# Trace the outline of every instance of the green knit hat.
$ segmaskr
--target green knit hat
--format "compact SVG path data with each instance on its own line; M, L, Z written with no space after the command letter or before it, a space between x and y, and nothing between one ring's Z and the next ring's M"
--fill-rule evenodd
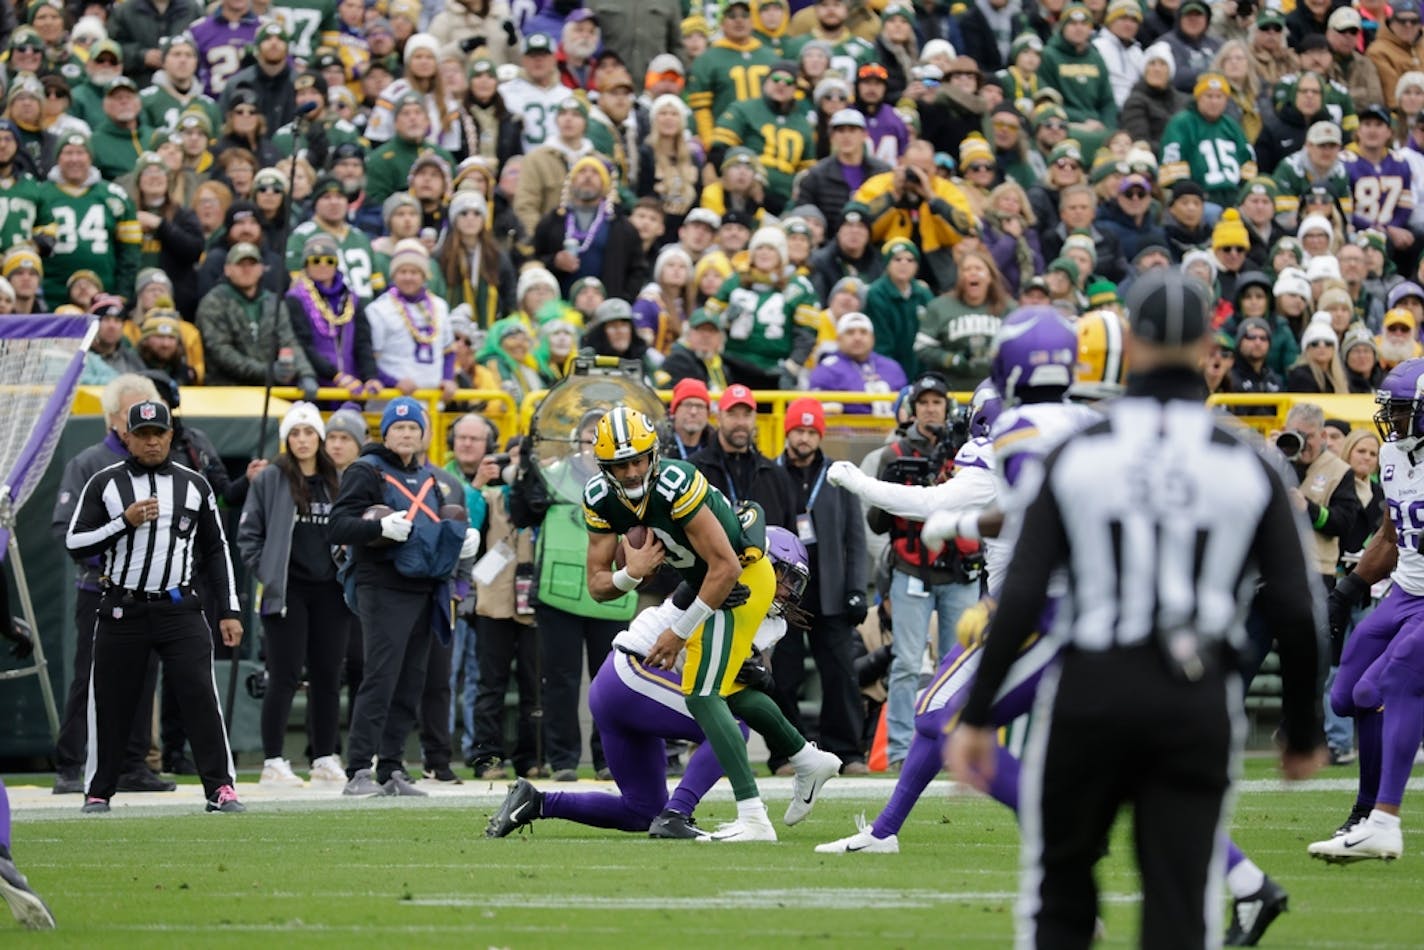
M913 256L917 263L921 260L921 253L914 243L906 239L900 238L886 242L882 252L882 260L888 264L895 254L901 252L908 252Z

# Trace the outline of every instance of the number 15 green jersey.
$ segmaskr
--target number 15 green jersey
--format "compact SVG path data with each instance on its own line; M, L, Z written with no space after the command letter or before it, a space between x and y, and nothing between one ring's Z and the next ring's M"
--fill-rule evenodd
M694 588L700 587L709 565L694 551L685 527L703 507L709 507L726 533L734 551L747 563L762 557L764 542L757 544L757 539L764 536L764 519L758 507L747 507L745 515L751 523L744 525L724 495L708 483L704 475L689 463L678 460L661 460L642 502L635 506L617 494L601 474L591 477L584 487L584 511L586 526L593 534L624 534L633 527L641 525L651 530L666 549L666 561Z

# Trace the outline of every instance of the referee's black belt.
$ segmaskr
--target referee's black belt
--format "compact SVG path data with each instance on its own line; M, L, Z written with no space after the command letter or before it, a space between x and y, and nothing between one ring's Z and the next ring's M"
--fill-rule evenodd
M180 586L157 592L129 590L115 586L111 586L104 589L104 597L118 602L131 603L177 602L187 597L196 596L195 590L190 586Z

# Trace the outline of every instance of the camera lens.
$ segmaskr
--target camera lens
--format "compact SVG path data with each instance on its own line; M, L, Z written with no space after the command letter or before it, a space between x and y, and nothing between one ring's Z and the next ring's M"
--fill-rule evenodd
M1304 441L1298 433L1288 431L1278 435L1275 442L1276 447L1287 460L1294 461L1298 458L1304 446Z

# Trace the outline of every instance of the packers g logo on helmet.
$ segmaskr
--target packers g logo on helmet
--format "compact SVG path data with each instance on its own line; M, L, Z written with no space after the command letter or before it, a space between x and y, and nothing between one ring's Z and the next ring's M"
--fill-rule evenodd
M1077 323L1078 357L1072 394L1090 398L1108 398L1121 393L1126 379L1126 355L1124 343L1124 322L1118 314L1110 310L1093 310L1080 316Z
M609 411L597 422L593 451L604 477L615 491L632 501L638 501L644 496L657 468L659 441L652 420L645 414L621 405ZM641 484L633 488L626 488L610 471L614 465L633 461L645 456L649 457L649 465Z

